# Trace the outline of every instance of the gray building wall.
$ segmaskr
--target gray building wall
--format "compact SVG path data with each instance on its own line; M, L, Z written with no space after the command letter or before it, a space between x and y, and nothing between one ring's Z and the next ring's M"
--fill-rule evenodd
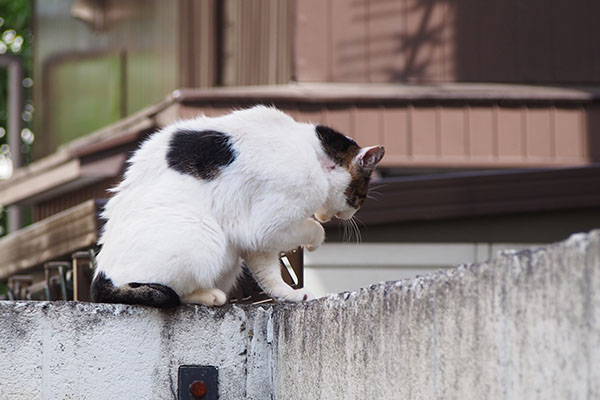
M67 399L176 398L178 366L193 364L218 366L220 399L357 399L372 398L449 399L516 398L539 399L600 399L600 230L587 235L579 234L562 243L534 251L504 252L494 260L444 271L416 279L382 284L297 305L227 307L218 309L188 306L170 312L141 307L79 303L0 302L0 399Z

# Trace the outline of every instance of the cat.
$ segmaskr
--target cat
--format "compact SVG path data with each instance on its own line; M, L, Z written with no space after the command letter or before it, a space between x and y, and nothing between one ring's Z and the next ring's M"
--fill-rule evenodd
M299 122L274 107L256 106L213 118L201 116L195 119L179 121L151 135L131 157L122 182L112 189L114 195L107 203L103 212L106 222L99 241L101 247L92 284L92 298L94 302L140 304L164 308L190 302L216 307L226 303L228 293L233 289L245 263L262 289L275 300L297 302L312 298L305 289L292 289L282 278L278 259L279 253L302 245L312 252L324 242L324 230L321 224L335 217L343 220L352 218L366 198L372 172L384 155L384 146L360 147L354 140L326 126Z

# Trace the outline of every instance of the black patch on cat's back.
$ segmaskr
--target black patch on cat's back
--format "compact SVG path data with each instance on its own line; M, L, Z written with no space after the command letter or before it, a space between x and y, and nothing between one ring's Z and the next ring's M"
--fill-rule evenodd
M221 132L210 130L199 131L187 130L179 130L173 133L166 156L169 167L181 173L191 175L201 179L210 180L216 177L220 169L232 163L235 159L236 155L231 143L229 135Z
M354 140L326 126L321 125L317 125L315 129L323 149L328 156L339 165L342 166L348 167L351 161L358 152L360 148Z

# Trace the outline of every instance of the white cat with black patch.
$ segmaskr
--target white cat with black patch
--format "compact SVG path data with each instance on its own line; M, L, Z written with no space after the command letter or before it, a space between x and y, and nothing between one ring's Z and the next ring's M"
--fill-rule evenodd
M279 110L262 105L214 118L204 116L175 123L154 134L144 142L131 158L124 179L115 189L103 212L106 222L100 241L101 249L97 258L97 267L92 285L92 299L97 302L143 304L158 307L170 307L185 303L196 303L212 306L225 304L242 270L241 264L244 260L257 282L268 295L277 300L298 302L310 297L304 289L293 289L281 278L278 254L301 245L312 251L324 241L324 230L320 223L335 217L342 219L350 219L366 198L371 173L384 154L383 146L360 148L355 141L325 126L297 122Z

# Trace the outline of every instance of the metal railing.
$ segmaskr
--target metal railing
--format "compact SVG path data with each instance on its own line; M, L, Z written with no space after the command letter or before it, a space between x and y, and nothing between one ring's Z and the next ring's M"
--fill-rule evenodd
M8 291L0 299L11 300L82 301L91 301L90 290L95 264L96 248L78 250L71 254L70 260L55 260L44 263L42 271L36 270L29 274L16 274L8 277ZM243 265L243 273L240 279L240 283L235 291L230 294L230 302L238 304L256 304L273 301L262 290L255 281L247 267ZM294 288L302 288L304 283L303 270L303 249L299 247L289 252L282 252L280 256L280 263L282 276L287 283Z

